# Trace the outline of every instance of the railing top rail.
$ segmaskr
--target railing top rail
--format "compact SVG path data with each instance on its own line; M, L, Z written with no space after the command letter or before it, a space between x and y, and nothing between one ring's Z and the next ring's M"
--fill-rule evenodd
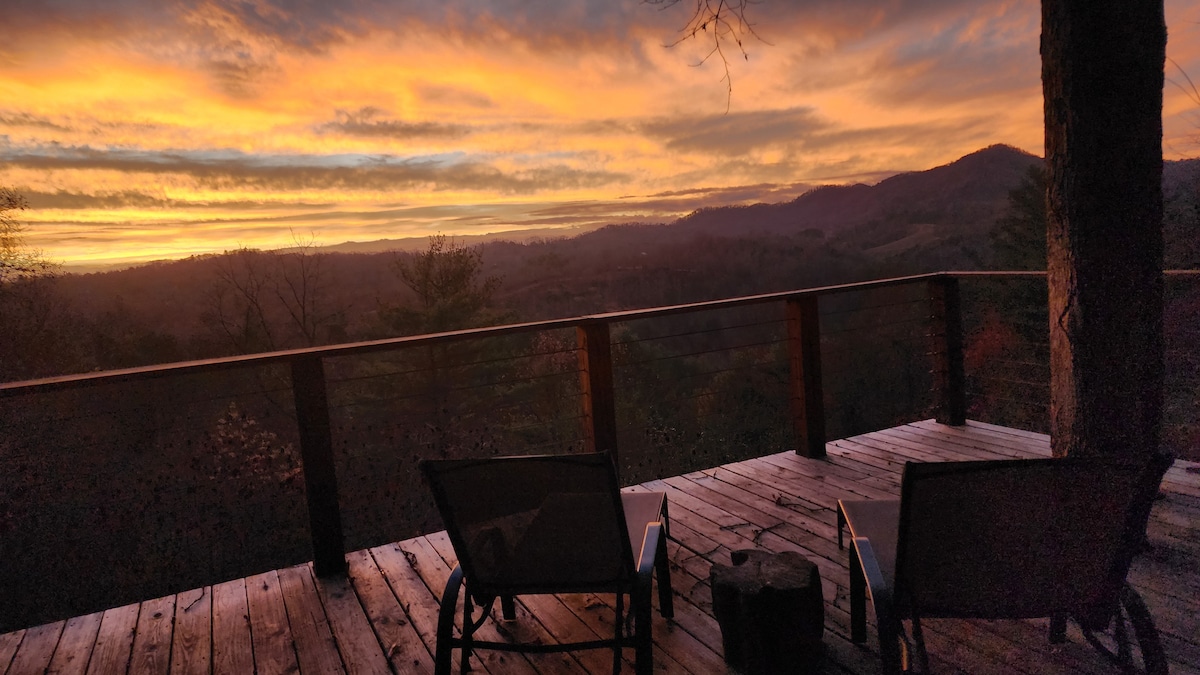
M387 351L417 344L433 344L546 330L570 328L589 323L627 321L700 311L725 309L798 298L815 295L820 296L896 286L939 278L984 277L1045 277L1046 271L944 271L939 272L825 286L660 307L628 310L564 318L342 344L173 363L5 383L0 383L0 398L100 384L106 384L249 367L283 364L305 359L347 356ZM1200 275L1200 270L1169 270L1166 275Z

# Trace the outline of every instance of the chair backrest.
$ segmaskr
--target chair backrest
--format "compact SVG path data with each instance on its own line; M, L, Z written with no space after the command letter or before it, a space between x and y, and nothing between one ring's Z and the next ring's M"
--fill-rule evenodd
M1065 611L1092 625L1109 621L1130 564L1142 544L1150 503L1162 474L1151 466L1092 459L1066 458L907 464L902 478L900 523L896 564L896 599L902 611L927 616L997 618L1033 618Z
M615 469L608 452L578 454L502 457L460 460L427 460L420 463L472 593L478 598L493 595L551 592L598 591L625 587L636 574Z

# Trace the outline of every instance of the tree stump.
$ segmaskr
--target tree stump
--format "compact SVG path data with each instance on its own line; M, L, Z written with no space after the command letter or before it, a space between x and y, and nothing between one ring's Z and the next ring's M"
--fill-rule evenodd
M822 641L824 616L822 589L817 566L798 553L792 552L773 553L756 550L738 550L731 553L733 566L714 564L710 572L714 614L721 627L725 659L727 664L748 675L812 672L819 664L823 653Z

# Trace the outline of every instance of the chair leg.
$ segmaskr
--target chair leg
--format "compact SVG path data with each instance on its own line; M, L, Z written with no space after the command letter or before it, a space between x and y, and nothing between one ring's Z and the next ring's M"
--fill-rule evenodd
M453 645L454 615L462 582L463 574L461 567L456 567L448 579L440 604L436 641L435 656L435 675L451 675L451 658Z
M656 557L656 573L658 585L660 615L666 618L673 618L674 614L673 605L673 593L671 582L670 562L667 549L667 540L669 536L664 529L664 536L660 537ZM665 503L664 505L663 524L666 525Z
M1166 658L1159 635L1148 609L1139 595L1127 582L1121 592L1121 603L1125 610L1133 627L1134 634L1141 652L1143 666L1147 675L1167 675L1168 667Z
M460 673L466 673L470 671L470 658L472 650L473 624L473 601L469 590L464 594L463 607L464 605L463 618L463 625L461 641L461 660Z
M850 548L849 570L850 576L850 605L851 639L852 643L862 643L866 641L866 582L861 569L857 548L852 544Z
M897 621L885 619L879 622L878 630L881 656L881 675L898 675L904 672L905 651L901 647L900 627Z
M623 639L625 634L624 629L625 607L624 606L625 596L624 592L617 591L616 596L616 606L614 632L613 657L613 671L614 675L619 675L621 668L621 654Z
M638 675L652 675L653 669L652 614L651 590L650 583L645 583L634 589L638 596L632 602L635 613L635 670Z
M914 613L912 620L912 634L918 667L922 673L931 673L928 654L923 635L923 631L919 617Z
M502 615L505 620L512 621L516 619L515 605L514 596L501 596L500 599L501 603Z
M1056 613L1050 617L1049 635L1048 639L1051 644L1060 644L1066 642L1067 615L1062 613Z
M840 501L838 502L836 509L836 521L837 525L838 547L840 551L844 548L843 532L846 524L846 519Z

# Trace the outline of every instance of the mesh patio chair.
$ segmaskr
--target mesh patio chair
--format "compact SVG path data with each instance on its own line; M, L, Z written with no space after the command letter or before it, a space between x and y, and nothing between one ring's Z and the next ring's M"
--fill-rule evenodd
M421 465L459 562L450 577L441 601L435 659L436 674L450 674L452 649L461 647L462 671L466 672L473 649L536 652L557 652L599 648L612 648L614 673L620 672L622 647L634 647L637 673L646 675L652 671L651 603L652 576L657 570L660 612L665 618L673 615L668 559L666 554L667 506L664 492L621 493L611 455L604 453L455 460L426 460ZM515 619L514 596L553 593L616 593L616 619L612 638L565 644L529 644L475 640L474 634L491 615L495 601L499 598L504 619ZM460 588L465 583L461 637L454 636L454 616ZM629 596L634 635L626 635L625 596ZM475 604L483 611L476 618Z
M899 500L838 500L839 548L844 524L852 536L850 552L851 639L857 643L866 641L866 600L869 595L875 611L884 673L908 672L914 664L929 671L921 624L922 618L1024 619L1050 617L1050 642L1065 641L1068 616L1078 623L1087 641L1125 669L1165 674L1168 670L1158 634L1140 595L1125 580L1134 556L1142 549L1150 507L1170 458L1139 465L1071 458L905 464ZM1131 624L1141 656L1136 659L1128 629ZM911 642L904 630L903 619L911 620Z

